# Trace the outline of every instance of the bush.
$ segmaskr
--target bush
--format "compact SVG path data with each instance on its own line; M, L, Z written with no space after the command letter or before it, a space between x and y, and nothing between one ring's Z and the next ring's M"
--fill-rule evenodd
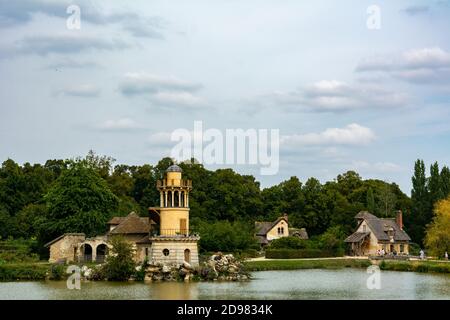
M45 280L49 271L49 264L0 264L0 281L30 280Z
M127 242L124 238L118 236L111 238L111 243L112 247L108 256L105 264L103 267L104 274L107 279L111 281L125 281L129 279L135 272L135 264L133 258L133 250L131 244Z
M271 259L289 259L312 258L316 258L333 257L337 256L336 252L328 250L312 249L268 249L266 252L266 258Z
M51 266L50 279L53 280L60 280L64 278L66 273L65 272L66 269L64 265L59 264L55 264Z
M284 237L277 239L273 240L270 244L270 249L305 249L309 248L310 243L307 243L311 240L305 240L294 236L290 236L288 237Z

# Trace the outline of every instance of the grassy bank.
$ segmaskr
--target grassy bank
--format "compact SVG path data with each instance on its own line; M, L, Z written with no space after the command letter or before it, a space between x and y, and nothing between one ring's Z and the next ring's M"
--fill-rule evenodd
M309 269L328 269L351 268L367 268L370 264L369 260L351 259L331 259L309 260L271 260L253 261L249 261L243 262L248 271L284 270Z
M394 261L384 260L379 264L380 270L398 271L402 271L421 272L425 273L429 272L434 273L450 273L450 263L448 262L414 261Z
M0 264L0 281L5 281L28 280L43 280L50 276L52 272L52 266L48 263L41 263L37 262L31 263L24 262L22 263L14 263Z
M331 259L305 260L282 259L278 260L246 261L244 264L248 271L288 270L305 269L328 269L351 268L366 268L372 264L369 260L353 259ZM423 273L446 273L450 274L450 262L414 261L400 261L384 260L379 263L380 270L395 271L422 272Z

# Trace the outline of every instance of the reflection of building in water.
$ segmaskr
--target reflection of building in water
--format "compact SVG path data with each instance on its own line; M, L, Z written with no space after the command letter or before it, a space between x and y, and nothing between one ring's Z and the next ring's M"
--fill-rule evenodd
M148 299L161 300L198 300L198 289L199 283L193 282L184 283L176 282L154 282L148 285L151 291L151 297Z
M186 261L194 266L198 266L198 244L199 236L192 233L189 227L189 194L192 188L192 181L182 179L182 169L176 165L172 165L167 170L163 179L157 181L157 188L160 193L160 207L148 209L151 217L140 217L133 212L125 217L115 217L108 222L109 230L106 235L87 239L83 233L67 233L44 245L50 248L50 262L56 262L62 260L69 262L103 262L109 250L109 239L115 236L123 237L132 244L135 250L135 261L142 262L145 258L154 263L159 262L179 265Z

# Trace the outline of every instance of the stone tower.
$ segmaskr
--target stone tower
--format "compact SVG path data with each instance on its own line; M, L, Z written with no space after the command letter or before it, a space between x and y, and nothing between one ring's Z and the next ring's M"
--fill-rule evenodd
M150 240L152 244L150 257L153 262L160 262L178 265L186 261L193 266L198 266L198 248L197 243L200 238L198 235L193 234L189 228L189 193L192 188L192 181L188 180L182 179L182 169L176 165L172 165L166 170L165 175L162 180L157 180L157 188L160 193L160 208L150 208L159 213L159 229L150 236Z

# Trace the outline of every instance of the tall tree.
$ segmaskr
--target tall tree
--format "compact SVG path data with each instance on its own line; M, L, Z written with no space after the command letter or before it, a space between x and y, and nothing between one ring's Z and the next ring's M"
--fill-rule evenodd
M366 198L367 206L368 211L374 214L375 212L375 200L373 190L371 187L369 187Z
M429 194L430 208L431 208L440 200L444 198L444 196L442 190L441 176L439 170L439 166L437 162L436 162L430 166L430 176L428 180L428 188Z
M85 232L89 237L105 231L106 222L117 209L118 202L117 198L110 190L107 184L92 167L86 166L85 162L73 162L67 170L62 173L45 197L48 211L45 226L48 232L45 237L50 238L58 236L63 233L68 232Z
M449 167L445 166L443 166L443 167L440 174L441 185L441 189L443 197L447 198L450 194L450 171Z
M422 244L425 232L425 226L431 219L431 209L429 203L429 195L427 185L427 180L425 170L425 166L423 160L416 160L414 168L414 174L412 178L412 183L413 187L411 192L412 208L410 217L405 221L410 235L415 242Z

